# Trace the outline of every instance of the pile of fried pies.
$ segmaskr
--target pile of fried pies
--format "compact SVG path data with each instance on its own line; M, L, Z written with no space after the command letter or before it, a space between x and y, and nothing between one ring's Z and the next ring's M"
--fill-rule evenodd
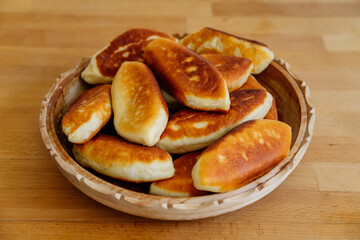
M74 101L61 120L62 130L73 145L73 153L77 162L84 167L90 168L101 174L124 181L137 183L151 182L149 194L173 197L190 197L235 190L268 172L283 160L289 152L291 141L291 127L278 120L275 100L254 77L268 67L274 56L272 51L263 43L238 37L212 28L204 28L198 32L190 34L180 39L166 33L145 29L131 29L118 36L106 46L92 56L89 65L81 72L81 78L91 86ZM100 130L107 124L113 124L114 134L105 134Z

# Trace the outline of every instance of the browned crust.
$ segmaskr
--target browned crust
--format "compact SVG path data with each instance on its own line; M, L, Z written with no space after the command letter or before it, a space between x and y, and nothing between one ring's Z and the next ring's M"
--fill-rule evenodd
M110 93L111 85L107 84L103 85L98 85L94 87L89 89L79 96L71 105L68 111L67 111L62 119L62 126L67 128L72 126L72 132L74 132L83 124L89 121L94 111L105 111L104 107L108 104L111 104L111 98ZM101 129L109 120L111 118L112 112L111 108L109 108L110 113L107 117L103 119L103 124L86 139L80 143L84 143L90 139L98 133Z
M168 124L160 139L167 137L173 139L177 139L185 137L195 137L206 136L221 129L222 128L234 124L251 112L265 101L267 95L265 90L247 89L243 90L238 90L230 94L231 105L228 112L207 112L189 109L180 110L170 117ZM200 122L208 122L208 125L204 128L199 129L194 127L193 124ZM175 125L179 126L179 130L175 130L168 126Z
M254 76L250 75L249 76L246 82L241 86L239 90L244 89L259 89L266 90L255 78Z
M175 173L173 177L168 179L154 182L153 184L158 188L169 191L187 193L191 196L198 196L205 195L209 192L197 190L194 186L191 174L193 167L197 161L197 157L200 155L201 151L198 151L185 154L173 162L174 163Z
M150 78L151 86L152 84L151 90L155 92L152 93L157 96L161 103L161 105L165 111L168 117L169 115L168 107L162 94L158 83L157 80L154 75L150 68L146 65L144 63L143 67L147 69L146 70L149 80Z
M244 185L265 174L277 165L285 158L289 151L291 140L291 127L282 122L271 120L253 120L242 124L214 143L209 146L198 158L205 157L202 161L198 178L212 186L218 186L223 191L227 191L236 189ZM220 154L224 158L221 162L219 158ZM253 133L262 133L261 137ZM266 130L271 132L267 134ZM244 141L240 141L243 137Z
M135 126L143 125L149 117L153 116L154 112L161 108L166 112L167 116L169 116L169 113L167 105L160 90L159 86L155 77L151 70L144 63L138 62L125 62L122 66L119 71L123 77L120 81L123 83L118 86L124 91L124 88L130 90L127 91L126 97L133 100L133 103L128 108L128 115L132 117L133 121L129 123L128 127ZM140 111L140 114L137 115L135 114ZM117 78L117 74L115 78Z
M172 157L167 152L157 147L149 147L136 144L128 142L117 136L98 134L89 141L84 144L74 144L74 148L76 148L78 153L89 156L92 158L102 159L98 162L104 165L110 165L114 159L121 159L124 164L132 164L136 162L145 163L150 163L155 159L161 161L167 161Z
M235 35L222 31L212 28L208 27L203 28L206 29L217 32L233 37L237 39L243 40L255 44L267 47L268 49L268 46L267 45L263 43L258 41L245 38L241 37L239 37Z
M244 85L239 88L242 89L261 89L266 90L255 78L254 76L250 75ZM273 102L271 107L267 115L264 117L265 119L278 120L278 116L276 104L275 98L273 98Z
M154 159L161 161L168 161L172 158L167 152L159 148L155 147L148 147L128 142L124 140L118 136L114 136L102 134L98 134L89 141L83 144L74 144L73 149L75 156L80 155L95 162L100 165L107 166L105 165L111 166L114 160L120 159L124 165L130 165L135 163L139 163L148 164ZM102 172L103 175L124 181L138 183L146 182L144 181L136 181L120 177L109 176L106 172Z
M225 80L228 85L232 84L237 81L247 72L252 64L252 61L249 59L236 56L232 56L219 54L201 54L201 56L205 58L211 62L220 72L223 76Z
M143 56L144 48L153 40L145 40L150 36L154 35L174 41L177 39L168 34L156 31L145 29L137 28L139 29L131 29L123 33L110 42L109 46L106 48L96 56L96 60L97 66L101 74L111 77L115 76L116 72L121 65L125 61L144 61ZM132 45L123 50L116 52L120 47L125 46L131 44ZM128 56L125 55L128 54Z
M227 92L225 82L220 72L207 60L194 52L183 46L165 39L157 39L147 46L144 56L147 64L149 65L156 75L158 80L164 89L181 103L187 105L186 95L193 95L199 97L209 98L213 99L218 98L224 98Z

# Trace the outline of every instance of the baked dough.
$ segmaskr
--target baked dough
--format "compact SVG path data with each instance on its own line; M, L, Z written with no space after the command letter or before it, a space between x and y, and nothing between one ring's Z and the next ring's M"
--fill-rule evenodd
M197 156L199 156L201 151L194 152L188 153L175 160L174 163L175 173L173 177L168 179L157 181L152 183L150 187L150 194L171 197L187 197L200 196L208 193L205 191L200 191L195 188L192 180L191 173L194 166L197 160Z
M261 119L246 122L241 125L208 147L199 157L192 171L192 177L196 188L200 190L215 192L225 192L234 190L246 184L263 175L272 169L277 165L285 158L289 151L291 142L291 127L284 123L279 121Z
M69 141L73 143L83 143L89 140L98 133L101 129L109 120L112 114L110 91L111 85L99 85L94 87L87 90L74 101L67 112L65 114L62 119L62 129L66 136L67 135Z
M126 141L117 136L104 135L100 134L84 144L74 144L73 148L73 152L76 159L82 166L91 168L98 172L107 176L126 181L135 182L149 182L169 178L173 176L175 171L173 166L172 157L165 151L156 147L146 147L132 143Z
M160 137L166 126L168 119L168 109L157 82L152 72L144 63L138 62L124 62L121 66L114 78L111 89L111 93L114 116L114 125L118 134L129 141L148 146L153 146L158 142Z
M229 56L218 54L204 54L200 56L205 58L211 62L219 71L222 75L226 83L229 93L230 93L240 88L247 80L249 76L252 69L252 64L251 60L244 58L233 56ZM178 109L185 107L163 89L161 91L167 104L170 109Z
M250 75L245 83L240 89L261 89L266 90L255 78L254 76ZM268 113L264 118L265 119L278 120L278 116L276 104L275 98L273 98L273 102L271 107Z
M238 89L246 82L248 77L250 74L253 67L252 61L250 59L234 56L230 56L219 54L202 54L201 56L205 58L211 62L220 72L223 76L226 82L228 90L230 93Z
M253 66L252 73L257 74L261 73L270 63L273 60L274 56L273 52L264 44L256 41L238 37L224 32L206 27L208 28L204 28L198 32L191 34L182 39L180 43L190 49L200 54L213 53L219 53L224 55L237 56L247 58L253 62Z
M189 109L180 110L171 116L165 130L161 136L157 146L171 153L184 153L201 149L206 147L243 122L254 119L262 119L268 112L272 103L272 96L264 90L249 89L247 90L238 90L230 94L231 102L231 106L229 112L208 112Z
M161 38L153 41L146 46L144 56L146 62L154 72L160 84L169 94L175 98L182 104L191 108L208 111L217 111L215 110L227 111L230 106L230 102L228 90L225 82L220 72L207 60L183 46L167 39Z
M102 49L93 55L88 66L84 70L81 74L81 76L88 84L111 83L117 71L123 62L128 61L144 61L143 56L143 49L153 40L159 38L165 38L177 42L178 40L170 35L160 32L152 30L138 28L140 29L131 29L118 36Z

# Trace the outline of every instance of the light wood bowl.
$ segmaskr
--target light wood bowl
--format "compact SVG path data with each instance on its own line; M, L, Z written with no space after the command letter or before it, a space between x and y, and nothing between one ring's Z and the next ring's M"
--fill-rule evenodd
M73 158L71 151L71 145L63 134L59 123L62 116L66 111L71 103L88 87L80 77L80 73L89 64L89 58L85 58L70 70L60 75L44 98L41 105L40 120L41 135L46 146L59 169L68 180L85 194L99 202L110 207L130 214L148 218L171 220L184 220L197 219L215 216L236 210L248 205L262 198L276 188L297 166L305 153L312 137L315 118L315 111L311 102L309 88L305 83L291 73L289 65L281 60L274 60L267 69L256 77L276 99L277 106L280 120L285 122L292 127L293 140L289 154L281 163L265 175L238 189L230 192L197 197L181 198L176 198L156 196L141 192L148 186L129 184L111 179L79 165Z

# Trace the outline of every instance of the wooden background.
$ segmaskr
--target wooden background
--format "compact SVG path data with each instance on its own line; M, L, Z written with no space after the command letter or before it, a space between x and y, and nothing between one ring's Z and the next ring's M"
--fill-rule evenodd
M278 0L248 1L194 0L161 1L65 0L0 0L0 239L97 239L134 239L138 238L151 239L259 239L360 239L360 1L352 0L337 1L333 0ZM241 36L255 39L267 43L278 58L282 58L290 63L294 72L307 82L310 87L317 117L314 136L307 153L298 167L283 184L263 199L238 211L217 217L194 221L179 222L150 220L132 216L110 209L89 198L73 187L57 170L41 140L38 124L40 102L58 74L72 67L78 59L92 54L122 32L133 27L146 27L172 33L194 32L205 26L209 26Z

